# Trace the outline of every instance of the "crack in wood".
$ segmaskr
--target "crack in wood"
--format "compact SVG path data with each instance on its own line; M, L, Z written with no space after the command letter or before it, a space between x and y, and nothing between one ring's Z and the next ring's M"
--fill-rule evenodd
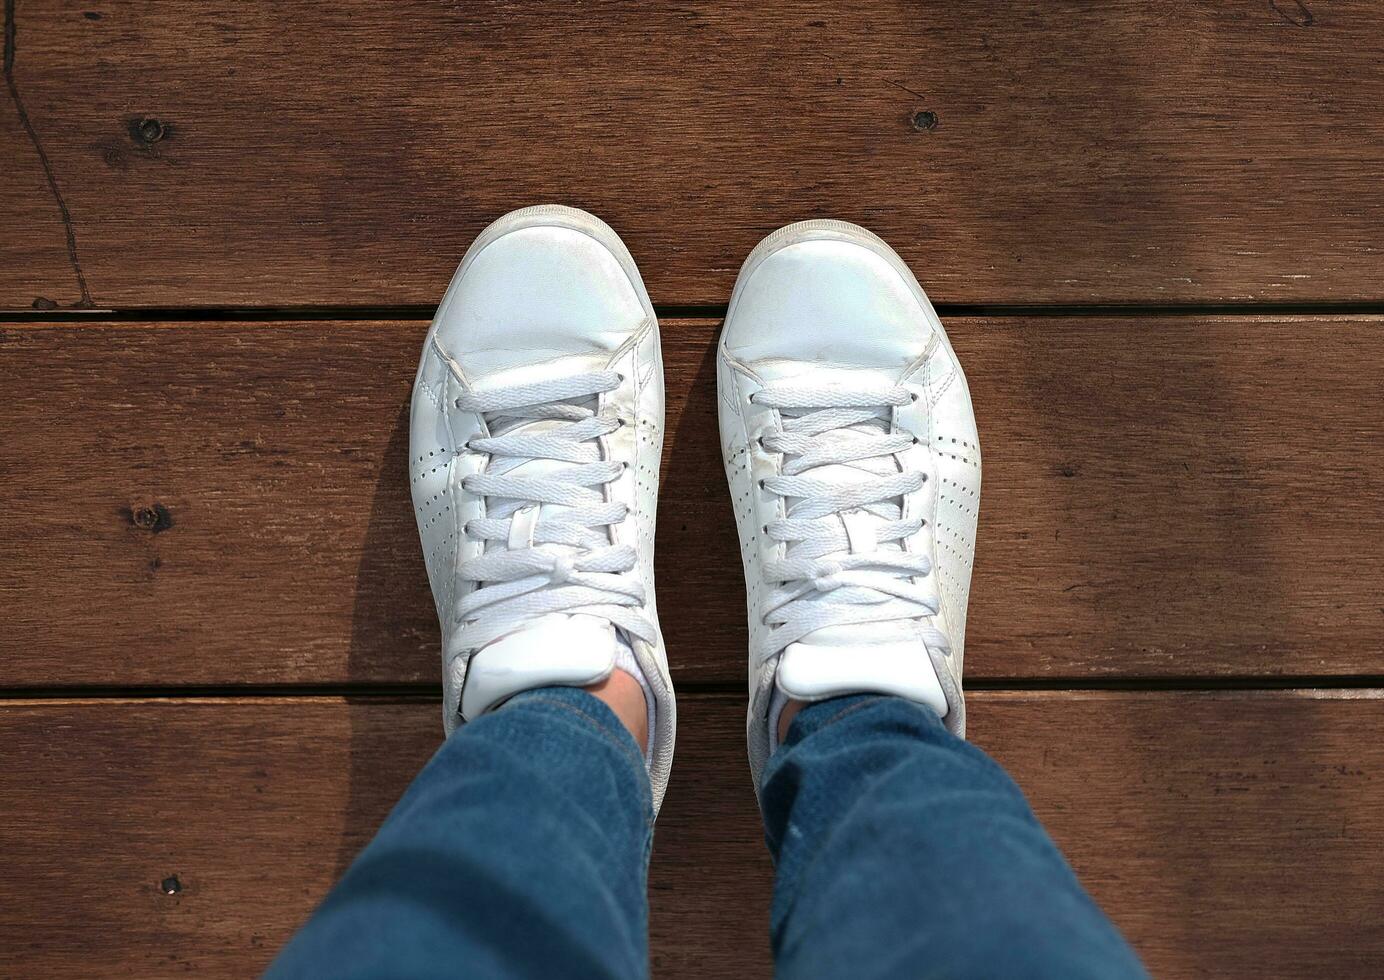
M5 14L3 74L20 123L35 150L51 193L57 206L63 223L69 260L77 281L80 298L75 308L83 309L95 307L79 260L74 227L70 212L60 190L48 156L30 119L20 94L14 74L14 65L17 48L17 32L15 8L16 0L5 0Z

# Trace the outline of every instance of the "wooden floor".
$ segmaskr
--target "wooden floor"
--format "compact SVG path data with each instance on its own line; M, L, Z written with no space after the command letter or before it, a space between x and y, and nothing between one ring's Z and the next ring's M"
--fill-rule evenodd
M1011 769L1087 884L1160 977L1381 976L1384 966L1384 5L1356 0L1192 4L832 3L280 3L6 0L0 168L0 976L253 975L307 915L439 741L437 634L406 490L407 401L418 348L444 284L474 233L506 209L554 199L593 209L624 235L661 311L670 398L657 556L660 605L680 699L679 749L652 868L654 969L659 977L767 976L768 867L743 748L744 597L715 433L713 343L736 268L757 239L787 221L826 215L863 222L898 248L938 304L969 377L987 459L966 665L973 738Z

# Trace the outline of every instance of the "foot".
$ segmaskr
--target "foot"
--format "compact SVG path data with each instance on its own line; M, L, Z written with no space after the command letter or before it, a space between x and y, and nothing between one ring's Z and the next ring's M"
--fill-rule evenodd
M423 549L443 635L444 725L448 733L521 691L551 685L583 687L630 702L620 671L639 682L647 708L648 760L656 808L665 790L674 742L675 706L654 599L653 540L663 425L663 376L657 320L633 260L613 230L589 214L566 207L542 206L509 213L484 230L463 258L425 340L412 400L410 482Z
M747 583L750 635L749 755L756 780L779 738L778 725L785 708L846 694L875 692L905 697L931 707L957 734L963 734L962 651L980 488L979 444L966 381L936 314L912 273L885 243L858 226L836 221L811 221L785 227L762 241L742 266L722 332L718 370L720 430Z

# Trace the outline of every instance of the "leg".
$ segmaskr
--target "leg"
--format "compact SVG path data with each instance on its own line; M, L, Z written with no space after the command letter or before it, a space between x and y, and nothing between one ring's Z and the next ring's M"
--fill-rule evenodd
M648 972L646 878L653 819L650 781L639 745L614 712L594 696L572 687L527 691L458 730L427 765L380 830L313 917L270 968L269 977L552 977L640 977Z
M966 615L980 496L980 443L964 374L934 309L904 261L874 234L846 222L818 220L786 226L759 243L741 267L722 331L718 367L719 427L749 594L749 754L779 875L773 915L773 941L783 974L808 976L1029 975L1084 976L1143 975L1137 960L1080 887L1007 775L966 742L962 672ZM796 702L813 702L793 719Z
M1132 950L1082 888L1011 779L982 751L948 732L934 711L899 697L859 695L810 704L798 714L765 770L761 793L768 843L778 865L771 929L779 970L783 976L917 977L932 976L1104 978L1146 976Z
M556 205L511 211L485 229L464 256L424 341L411 407L409 484L442 633L443 723L451 738L418 778L374 840L271 970L274 976L639 976L648 973L645 882L652 823L672 766L676 711L653 594L653 529L663 425L662 369L656 316L629 252L610 228L587 213Z

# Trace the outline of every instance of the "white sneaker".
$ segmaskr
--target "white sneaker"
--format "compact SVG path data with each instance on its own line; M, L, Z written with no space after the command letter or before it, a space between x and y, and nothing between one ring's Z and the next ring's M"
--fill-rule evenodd
M749 747L755 784L777 741L778 712L789 699L813 701L851 693L877 692L898 695L925 704L963 735L962 652L980 489L980 453L967 383L939 320L913 274L885 243L861 227L838 221L809 221L782 228L757 245L740 270L721 337L718 375L720 432L747 580L750 635Z
M410 469L411 488L429 579L442 628L445 730L474 719L520 691L548 685L585 686L604 680L618 665L640 679L650 710L648 765L656 809L664 794L674 745L675 703L655 607L653 550L664 411L663 373L657 320L628 249L607 225L585 212L555 205L512 211L486 228L468 250L440 305L424 345L412 399Z

